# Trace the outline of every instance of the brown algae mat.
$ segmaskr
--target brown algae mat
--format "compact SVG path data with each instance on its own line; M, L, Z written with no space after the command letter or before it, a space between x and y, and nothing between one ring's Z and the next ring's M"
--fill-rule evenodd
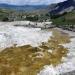
M0 75L37 75L37 73L39 73L42 68L43 70L43 66L46 65L50 65L51 63L54 67L61 63L62 63L62 57L67 57L68 49L63 47L61 44L67 43L70 42L70 37L68 35L64 34L63 34L57 30L53 30L53 36L47 41L49 42L42 42L42 43L41 45L37 47L33 47L29 45L22 46L20 47L16 47L15 45L12 47L4 49L1 53L0 51Z

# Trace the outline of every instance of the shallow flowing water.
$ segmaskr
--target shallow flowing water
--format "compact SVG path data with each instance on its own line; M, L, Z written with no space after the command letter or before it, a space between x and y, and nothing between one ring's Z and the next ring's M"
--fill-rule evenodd
M0 75L57 75L61 74L65 72L68 72L75 69L75 65L73 61L74 60L75 60L74 50L75 48L75 38L70 39L69 35L54 29L50 30L44 29L46 30L42 30L39 28L34 28L22 27L18 27L17 25L17 27L13 25L10 25L9 22L7 26L7 24L3 25L0 26L0 46L1 50L0 55Z

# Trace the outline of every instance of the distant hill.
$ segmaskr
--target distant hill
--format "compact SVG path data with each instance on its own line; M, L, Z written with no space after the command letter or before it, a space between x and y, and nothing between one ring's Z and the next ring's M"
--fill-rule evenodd
M42 9L47 9L48 7L48 5L25 5L21 6L15 5L4 4L0 4L0 8L2 9L6 9L17 10L28 11L32 11Z
M66 12L66 13L69 12L70 12L75 9L75 0L67 0L63 2L61 2L56 4L52 10L49 12L53 15L60 15Z
M65 27L65 26L68 27L70 26L68 25L73 25L75 28L75 0L66 0L66 1L58 3L54 6L50 12L49 12L52 20L54 24L60 27ZM67 25L68 26L66 26L66 25ZM71 26L71 27L72 27L73 26Z

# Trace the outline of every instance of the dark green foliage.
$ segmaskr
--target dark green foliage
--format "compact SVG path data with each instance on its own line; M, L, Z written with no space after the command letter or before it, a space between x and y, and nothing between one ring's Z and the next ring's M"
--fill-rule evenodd
M38 21L38 16L36 15L34 16L28 16L27 15L26 20L33 21Z
M8 17L5 17L1 20L4 21L9 21Z

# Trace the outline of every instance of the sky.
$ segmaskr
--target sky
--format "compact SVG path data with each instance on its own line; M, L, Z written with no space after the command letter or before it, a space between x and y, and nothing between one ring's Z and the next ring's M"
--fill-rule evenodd
M16 5L47 5L52 3L56 3L61 2L66 0L0 0L0 3L4 3Z

